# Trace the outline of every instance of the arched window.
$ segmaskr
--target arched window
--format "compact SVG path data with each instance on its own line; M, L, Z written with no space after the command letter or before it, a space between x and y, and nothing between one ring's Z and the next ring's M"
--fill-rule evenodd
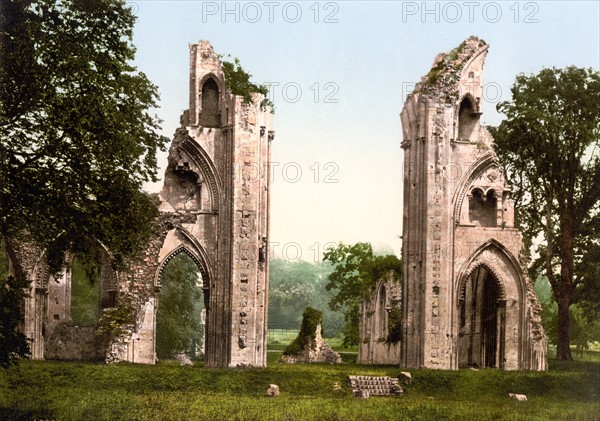
M472 140L473 133L477 124L479 117L480 113L477 112L475 105L470 97L466 96L460 103L459 112L459 117L458 121L459 125L458 135L458 139L463 141L467 141Z
M215 128L220 126L219 97L219 91L217 83L211 78L208 78L202 87L201 101L200 122L200 126Z
M477 188L472 190L469 200L469 218L471 223L483 227L496 227L496 213L497 200L495 196L494 191L490 189L485 196L481 189Z

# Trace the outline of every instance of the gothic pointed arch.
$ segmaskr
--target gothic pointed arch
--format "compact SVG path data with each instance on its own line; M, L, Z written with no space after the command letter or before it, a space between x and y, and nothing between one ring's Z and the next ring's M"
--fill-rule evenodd
M191 137L186 129L180 128L176 132L169 156L169 165L165 174L165 181L161 194L162 204L161 211L170 212L210 212L217 215L222 207L222 196L223 186L216 167L209 154Z
M478 267L483 266L495 276L499 285L499 299L504 300L511 298L516 299L524 296L526 290L525 279L520 265L518 261L507 248L497 240L492 238L479 246L469 257L463 264L458 273L455 288L457 302L461 300L464 296L465 283L468 278Z
M474 181L489 169L494 168L499 168L499 164L494 154L490 151L479 158L462 174L458 183L457 184L458 186L454 193L453 200L452 200L454 212L453 213L453 219L455 224L459 224L462 206L465 198L469 194Z
M201 170L204 178L204 183L208 184L211 194L211 209L213 213L218 213L221 207L222 195L222 183L218 174L215 164L205 150L187 134L181 141L179 145L182 150L184 151L194 165Z
M220 79L213 73L208 73L202 77L198 84L199 88L199 93L198 91L200 107L198 119L200 126L210 128L217 128L221 126L221 111L223 87Z
M481 114L479 110L479 102L471 93L467 92L460 100L457 105L456 115L458 116L458 141L472 141L474 136L477 134L476 128Z
M193 235L179 224L166 236L170 237L164 241L171 244L163 246L160 252L160 258L154 281L155 286L160 286L160 279L165 266L177 255L181 253L187 254L196 264L202 276L204 286L208 287L212 278L211 274L212 269L209 263L209 257L205 249Z

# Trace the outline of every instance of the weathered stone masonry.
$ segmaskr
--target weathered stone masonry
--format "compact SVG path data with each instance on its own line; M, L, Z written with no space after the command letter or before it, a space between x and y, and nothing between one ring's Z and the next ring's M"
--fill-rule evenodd
M266 366L266 327L268 280L267 244L269 232L269 185L268 164L270 157L270 144L274 137L271 110L261 107L262 95L255 94L251 104L244 104L242 97L231 94L226 87L220 59L208 42L202 41L190 46L190 90L189 109L185 111L171 146L163 188L160 194L161 227L142 261L136 262L137 269L130 273L127 283L134 295L147 297L139 312L136 328L121 359L147 363L154 363L155 318L161 271L171 258L181 252L187 253L197 264L202 274L206 309L205 354L206 366ZM134 291L138 283L141 291Z
M467 366L542 370L546 368L546 343L539 315L540 308L530 283L519 259L523 245L521 233L514 226L514 212L508 185L493 149L493 140L486 128L480 125L484 59L489 45L475 37L471 37L450 53L437 55L430 72L408 97L401 114L404 156L403 283L403 325L401 366L452 369Z
M359 331L360 341L358 351L357 363L364 364L398 364L400 360L400 343L388 341L391 321L390 314L401 311L401 285L399 280L395 277L393 272L389 272L379 279L371 293L361 299L359 306Z
M118 273L104 265L101 274L103 296L100 309L107 310L125 304L133 309L135 320L106 350L107 360L153 364L155 360L156 322L161 273L166 264L178 253L186 253L195 261L202 276L206 314L205 339L205 360L207 366L266 366L267 308L268 301L269 173L270 147L274 134L270 109L261 106L262 96L254 93L252 103L246 104L241 96L234 95L225 87L225 78L219 58L207 40L190 46L190 86L189 109L184 112L170 148L163 189L159 195L159 215L151 241L141 255L127 262L128 269ZM70 325L70 274L68 266L60 280L49 279L43 252L24 247L33 254L27 265L33 287L32 297L26 301L26 312L23 329L33 341L33 358L44 359L44 344L48 345L48 327L61 322L63 337L83 336L90 337L89 331ZM86 355L62 348L54 345L53 358L86 359ZM105 250L105 259L110 260L110 253ZM73 343L74 347L82 348L81 344Z

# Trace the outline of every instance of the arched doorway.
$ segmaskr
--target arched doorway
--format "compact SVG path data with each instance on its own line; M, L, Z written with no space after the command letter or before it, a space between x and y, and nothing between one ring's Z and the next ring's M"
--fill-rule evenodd
M504 368L506 317L506 309L505 302L498 278L486 266L480 265L471 272L463 282L461 297L459 301L459 367L492 368Z
M182 250L174 255L164 266L160 274L160 288L156 318L156 355L159 360L172 359L178 354L185 354L192 359L202 359L204 355L204 350L206 323L206 307L207 295L204 288L206 283L200 267L196 261Z

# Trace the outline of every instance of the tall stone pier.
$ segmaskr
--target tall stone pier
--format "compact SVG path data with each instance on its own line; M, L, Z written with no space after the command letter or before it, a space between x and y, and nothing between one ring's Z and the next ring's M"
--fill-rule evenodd
M144 259L138 263L142 271L132 271L145 285L152 284L155 292L149 294L136 327L135 345L138 350L125 359L153 364L156 332L155 316L162 269L173 256L185 252L195 261L201 273L206 311L205 338L205 357L207 367L266 366L267 312L269 268L268 259L269 217L269 173L270 148L274 135L271 109L262 105L263 95L254 94L250 103L245 103L242 96L235 95L227 88L225 76L219 57L206 40L190 46L190 80L189 109L184 112L170 150L163 188L159 196L161 221Z
M475 37L470 37L454 50L436 57L431 69L408 97L401 113L404 157L403 262L403 323L401 366L415 368L457 369L463 367L486 367L513 370L523 369L546 370L546 342L540 318L540 307L521 261L522 235L514 226L514 210L510 188L493 148L493 140L489 132L480 124L483 102L483 69L489 45Z

